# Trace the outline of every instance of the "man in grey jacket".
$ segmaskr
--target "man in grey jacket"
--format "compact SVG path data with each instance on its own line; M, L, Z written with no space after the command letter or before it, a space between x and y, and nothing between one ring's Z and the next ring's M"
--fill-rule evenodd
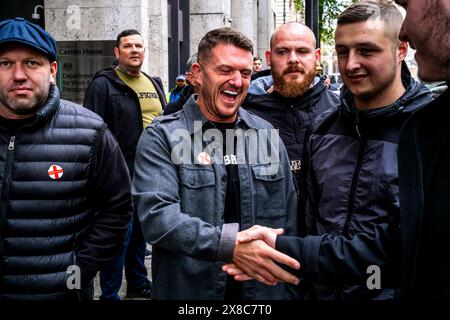
M272 287L271 276L264 284L253 281L241 284L221 271L221 264L232 261L237 232L258 223L273 228L284 228L286 234L295 235L297 230L296 197L286 150L277 133L269 123L239 108L247 92L250 83L253 47L251 41L239 32L228 28L223 28L208 32L199 44L197 62L192 65L193 85L197 87L198 95L191 96L181 112L158 118L145 130L139 142L136 156L133 192L137 199L139 216L145 237L153 246L152 276L153 280L152 299L285 299L295 297L284 282ZM296 267L297 262L278 252L277 261ZM293 277L279 267L273 275L291 282ZM275 252L272 248L266 246L267 252ZM274 267L274 262L267 260L270 266Z

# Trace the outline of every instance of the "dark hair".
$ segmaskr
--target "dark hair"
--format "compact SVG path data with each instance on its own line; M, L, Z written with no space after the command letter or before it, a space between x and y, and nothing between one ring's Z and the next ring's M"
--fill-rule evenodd
M253 54L253 45L250 39L248 39L245 35L238 31L227 27L228 28L221 28L210 31L202 38L199 44L198 49L198 61L202 61L208 58L212 49L217 45L221 43L231 44L237 47L248 51Z
M384 23L386 32L391 38L396 46L399 42L398 35L403 21L403 17L399 9L395 4L393 0L362 0L349 6L340 14L337 21L337 25L343 25L367 21L370 19L379 19Z
M118 34L116 42L116 47L119 47L121 38L124 37L126 37L132 35L138 35L142 37L140 33L137 30L133 29L127 29L125 30L124 30Z
M256 56L253 58L253 62L258 61L256 60L262 61L262 59L258 56Z

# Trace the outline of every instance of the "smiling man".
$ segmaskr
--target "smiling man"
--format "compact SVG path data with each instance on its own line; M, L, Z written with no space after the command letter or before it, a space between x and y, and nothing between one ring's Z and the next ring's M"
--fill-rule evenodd
M199 95L193 95L179 112L158 118L145 130L138 145L135 174L133 181L133 193L139 201L138 210L145 237L153 246L152 274L153 278L153 299L285 299L293 297L284 284L269 286L254 281L243 285L220 271L221 264L232 260L236 235L239 228L246 229L257 223L276 228L283 227L287 234L295 234L297 225L296 198L286 152L277 134L268 123L240 108L249 87L252 68L252 42L240 32L227 28L209 31L200 42L198 49L198 61L192 65L193 83ZM286 263L295 261L279 253L276 258ZM268 160L260 151L261 145L271 156ZM282 278L291 276L280 268L278 275ZM180 137L184 143L180 151ZM270 252L275 251L265 245Z
M339 70L345 84L341 94L341 102L337 109L327 111L316 121L306 146L304 160L304 178L301 191L303 217L299 222L306 225L306 236L302 238L278 236L264 229L243 231L252 238L259 239L258 232L275 248L301 262L302 278L312 280L313 288L310 298L325 299L393 299L395 290L400 287L400 219L398 173L397 168L397 144L401 127L410 114L431 100L431 94L425 87L412 79L404 61L408 45L397 38L403 20L400 10L391 1L381 0L359 1L340 13L335 34L335 41Z

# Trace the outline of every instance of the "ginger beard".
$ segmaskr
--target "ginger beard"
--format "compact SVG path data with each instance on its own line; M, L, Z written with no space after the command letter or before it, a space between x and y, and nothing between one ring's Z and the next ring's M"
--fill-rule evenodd
M303 68L297 65L287 67L282 73L272 70L272 74L274 85L277 89L277 91L285 97L297 97L303 95L311 86L315 77L316 73L315 68L308 72ZM302 74L302 77L298 77L292 80L286 80L285 75L293 72L298 72Z

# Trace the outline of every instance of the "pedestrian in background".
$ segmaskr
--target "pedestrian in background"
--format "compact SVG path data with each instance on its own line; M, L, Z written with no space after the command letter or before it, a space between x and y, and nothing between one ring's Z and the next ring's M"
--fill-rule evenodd
M186 77L183 75L181 74L176 77L176 85L169 91L169 95L168 102L174 102L180 99L182 92L186 85Z
M192 82L192 65L197 62L197 53L195 53L187 60L186 65L186 70L185 74L186 80L186 86L184 87L178 100L168 103L164 109L163 115L168 115L176 112L182 109L183 105L186 103L189 98L195 91L195 87Z
M145 56L145 49L142 37L138 31L133 29L128 29L119 33L114 51L118 64L115 68L108 68L97 74L91 82L85 94L84 106L100 115L108 125L108 127L117 139L121 150L126 160L131 177L134 171L134 163L137 143L143 129L162 113L162 110L166 103L161 78L148 76L141 69ZM147 270L144 263L145 259L146 243L143 236L135 207L133 214L133 219L130 223L129 234L127 240L123 245L121 253L100 274L100 284L102 292L100 299L105 300L120 300L118 293L122 283L122 272L125 265L125 275L127 282L127 297L149 298L151 294L151 284L147 276Z

